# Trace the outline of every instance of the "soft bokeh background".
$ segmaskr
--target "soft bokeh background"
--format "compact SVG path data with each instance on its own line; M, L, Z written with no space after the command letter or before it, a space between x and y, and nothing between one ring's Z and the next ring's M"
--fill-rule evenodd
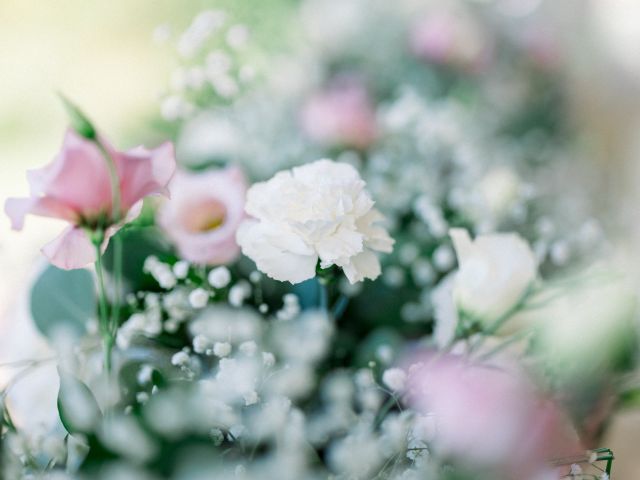
M292 0L179 1L163 0L112 0L108 2L15 0L0 1L0 204L8 197L27 193L24 171L46 163L59 146L65 124L64 113L55 95L57 89L65 92L81 105L121 148L140 142L155 143L158 133L148 120L158 113L158 95L166 85L174 60L171 50L154 44L153 31L158 24L168 23L181 29L196 11L216 5L231 11L235 19L249 24L255 39L266 44L278 44L280 23L296 2ZM632 267L637 259L638 182L640 178L640 37L640 2L636 0L566 0L543 2L550 26L561 33L562 43L556 47L568 53L563 70L570 88L574 113L591 151L599 173L585 184L599 200L600 215L610 219L618 249ZM0 221L0 361L28 358L32 351L24 350L21 340L35 334L24 321L27 285L39 261L39 248L61 228L56 222L31 216L23 233L10 232L8 219ZM615 417L606 445L616 451L615 478L632 479L640 477L640 460L633 451L640 438L640 412L626 412ZM534 8L540 0L495 0L517 8ZM583 176L578 171L567 173L567 183Z

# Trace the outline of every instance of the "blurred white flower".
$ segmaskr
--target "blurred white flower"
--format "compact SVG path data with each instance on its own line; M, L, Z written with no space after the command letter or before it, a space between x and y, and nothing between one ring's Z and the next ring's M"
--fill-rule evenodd
M249 283L243 280L237 283L230 288L228 296L228 300L230 305L236 307L241 307L245 300L249 298L251 294L251 287Z
M219 289L224 288L228 285L231 280L231 276L229 270L224 266L214 268L208 275L208 280L209 284L215 288Z
M601 375L610 368L625 350L631 348L636 328L634 324L637 311L637 298L627 278L618 275L613 271L600 267L584 273L582 279L577 278L574 285L562 291L562 295L557 295L557 291L543 292L541 298L533 300L542 304L542 308L534 310L528 315L523 315L523 322L539 327L537 344L554 370L572 378L582 378L586 376Z
M189 294L189 302L191 306L195 309L199 309L204 307L208 304L209 294L204 288L198 288L194 290Z
M444 348L449 345L454 338L459 318L453 298L453 290L455 279L455 274L448 274L433 290L431 294L430 299L434 309L434 317L435 322L433 335L436 345L440 348Z
M518 234L496 234L482 235L473 240L465 229L452 229L450 232L458 258L459 268L454 283L453 292L454 300L459 311L464 312L473 318L482 321L487 326L491 326L520 302L536 278L537 266L535 256L528 244Z
M244 222L237 234L237 239L244 254L256 262L258 269L277 280L297 283L315 277L317 260L323 269L334 265L341 267L350 282L354 283L367 278L376 279L382 270L374 251L391 252L393 241L384 228L375 224L383 219L382 215L373 207L374 203L365 188L365 183L352 166L324 159L287 171L281 171L268 181L255 184L248 191L246 211L253 218Z
M247 309L237 309L219 305L213 305L205 309L195 318L189 323L189 331L195 338L200 335L207 339L212 344L216 342L228 342L234 345L238 345L247 341L255 341L261 335L261 319L254 311Z
M172 269L173 271L174 276L178 279L184 279L188 276L189 270L189 264L187 261L181 260L174 264Z
M406 378L406 373L402 369L396 368L391 368L384 371L382 378L383 383L393 391L395 392L399 392L403 390L405 386Z
M231 349L231 344L227 342L216 342L213 347L213 354L220 358L228 356L231 352L232 348Z

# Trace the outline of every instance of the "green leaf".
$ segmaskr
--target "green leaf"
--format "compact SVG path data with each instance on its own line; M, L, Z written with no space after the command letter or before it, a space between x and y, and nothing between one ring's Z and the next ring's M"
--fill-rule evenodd
M60 419L67 432L71 434L78 433L88 434L92 432L100 419L102 415L102 413L94 396L89 388L85 384L72 374L59 368L60 386L57 402L58 411Z
M33 319L37 327L47 338L51 338L55 331L60 329L80 335L85 331L87 321L95 315L96 307L96 297L92 275L89 271L83 269L73 270L62 270L50 265L40 276L35 283L31 291L30 306Z
M58 93L59 96L67 113L70 123L71 128L81 136L89 140L94 140L98 137L95 129L91 122L87 117L77 106L61 93Z

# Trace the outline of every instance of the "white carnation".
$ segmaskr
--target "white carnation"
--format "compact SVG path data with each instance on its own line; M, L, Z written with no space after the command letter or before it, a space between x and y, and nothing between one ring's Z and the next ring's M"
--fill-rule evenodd
M381 269L379 261L374 252L391 252L393 241L384 228L375 224L383 219L365 188L365 183L352 166L324 159L287 171L281 171L268 181L254 184L247 194L246 212L253 218L245 221L238 230L237 239L244 254L251 258L260 270L276 280L298 283L314 277L318 260L322 269L334 265L341 267L350 282L355 283L366 278L373 279L379 276Z

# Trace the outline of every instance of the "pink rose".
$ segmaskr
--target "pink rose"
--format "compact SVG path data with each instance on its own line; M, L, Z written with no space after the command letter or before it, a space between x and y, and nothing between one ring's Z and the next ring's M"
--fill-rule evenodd
M330 146L345 146L364 149L371 145L376 137L376 123L375 112L367 91L363 84L356 79L350 77L338 79L326 89L311 96L303 107L301 119L303 129L310 138L319 143Z
M212 265L229 263L239 255L239 248L235 239L237 228L244 217L244 206L247 186L242 171L234 166L223 170L194 173L179 170L170 184L171 199L162 205L158 214L158 223L175 244L181 256L188 261L200 264Z
M12 229L22 230L25 215L31 214L62 219L72 224L62 234L43 248L42 252L56 266L63 269L81 268L96 261L96 252L87 232L97 230L104 231L105 239L102 247L106 248L108 240L124 223L138 215L142 205L142 199L149 195L167 193L167 185L176 167L172 143L165 143L153 150L138 147L126 152L115 151L104 139L100 140L114 160L120 187L120 211L118 217L121 221L116 226L112 209L112 194L109 172L106 160L95 143L80 136L72 130L67 130L61 150L52 163L38 170L29 171L27 175L30 186L30 198L9 198L5 204L5 211L12 221Z
M417 410L434 417L437 433L433 443L438 454L453 457L471 465L495 469L507 478L528 479L551 469L550 462L555 458L578 454L583 452L577 435L567 416L557 404L541 394L523 372L516 369L505 369L497 366L472 363L467 359L452 355L441 356L425 355L409 369L407 396L408 403Z

